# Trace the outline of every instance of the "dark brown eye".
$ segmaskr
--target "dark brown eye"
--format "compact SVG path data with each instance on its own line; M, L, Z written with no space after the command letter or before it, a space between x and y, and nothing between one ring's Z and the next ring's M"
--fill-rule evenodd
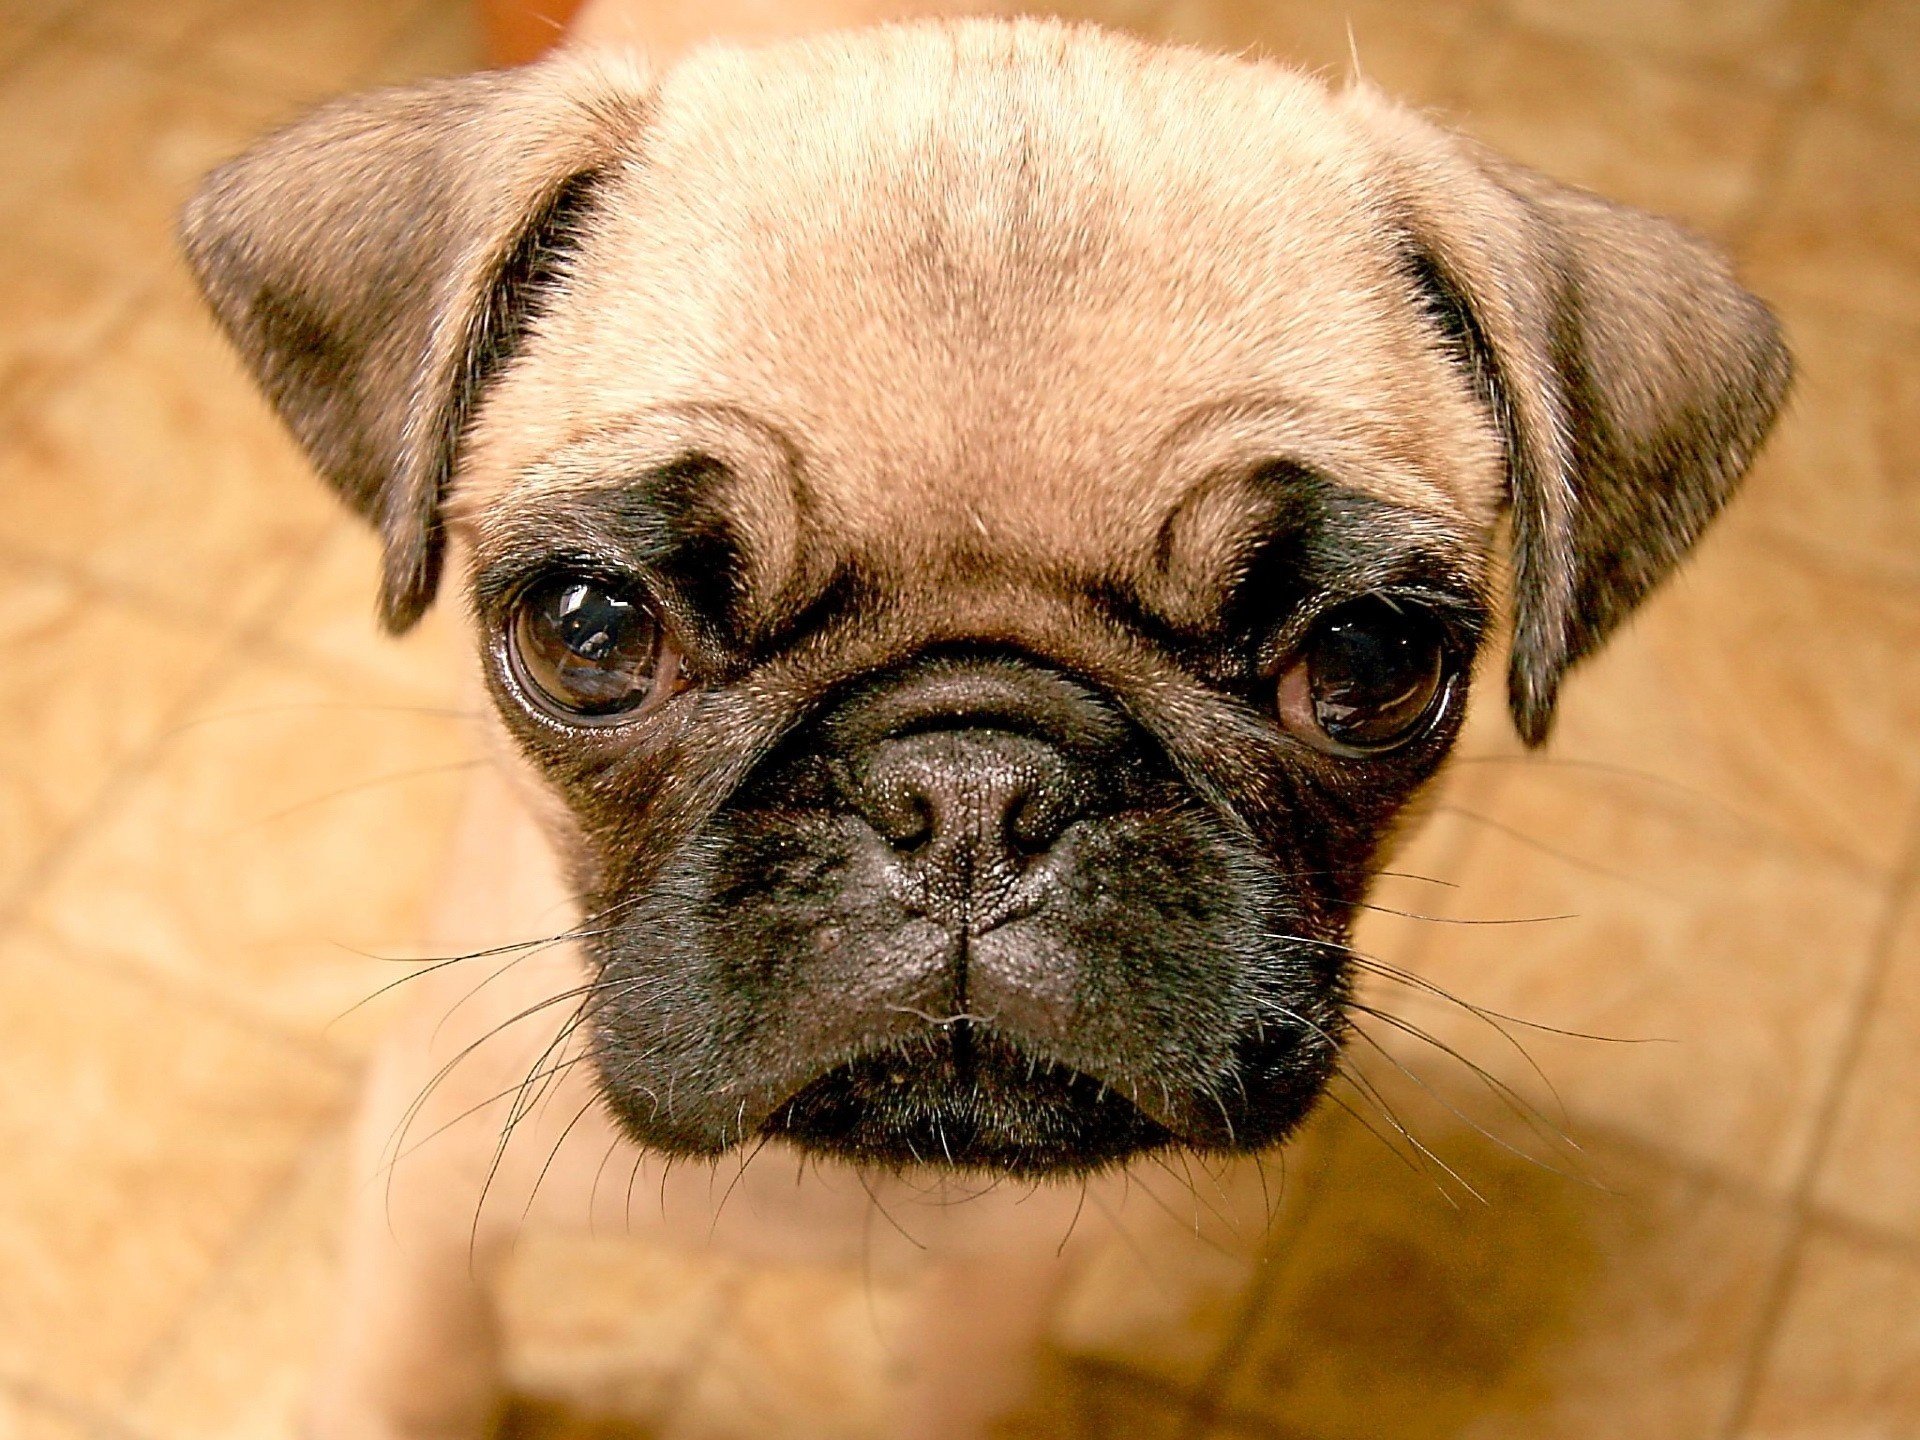
M535 699L564 716L600 720L630 712L657 695L670 694L678 678L678 657L664 642L659 622L637 597L613 585L578 576L559 576L537 583L518 601L509 630L509 649L517 676Z
M1322 749L1349 756L1379 753L1410 741L1422 731L1448 691L1448 650L1445 631L1438 620L1419 605L1372 596L1341 607L1320 622L1280 680L1276 699L1281 720L1291 732Z

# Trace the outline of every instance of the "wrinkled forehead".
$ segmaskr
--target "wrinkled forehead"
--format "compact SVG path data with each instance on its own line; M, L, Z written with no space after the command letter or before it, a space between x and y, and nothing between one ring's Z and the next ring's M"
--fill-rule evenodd
M998 555L1101 564L1151 545L1167 515L1211 470L1272 457L1310 467L1338 483L1478 528L1489 518L1485 426L1417 308L1361 139L1317 85L1278 71L1057 28L898 29L757 52L711 51L668 75L645 142L604 188L562 303L551 306L485 417L479 451L496 484L555 483L537 459L596 435L659 458L688 441L688 413L739 415L800 474L809 513L840 549L908 558L964 540Z

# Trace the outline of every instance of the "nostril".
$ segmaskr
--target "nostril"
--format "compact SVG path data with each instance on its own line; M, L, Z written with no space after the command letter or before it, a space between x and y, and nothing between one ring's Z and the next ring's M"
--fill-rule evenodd
M1012 848L1029 857L1040 855L1051 849L1072 819L1072 808L1060 793L1032 787L1014 797L1006 817L1005 833Z
M901 820L885 837L897 849L909 853L922 849L932 838L936 827L932 804L923 795L914 795L903 801Z
M904 853L910 853L924 847L932 838L935 828L934 808L925 791L912 786L897 783L881 785L869 793L866 804L861 807L868 822L892 847Z
M998 731L922 732L888 739L848 766L842 779L844 799L896 853L917 856L935 850L967 866L991 862L991 857L1030 859L1048 851L1079 812L1080 786L1063 757L1043 742Z

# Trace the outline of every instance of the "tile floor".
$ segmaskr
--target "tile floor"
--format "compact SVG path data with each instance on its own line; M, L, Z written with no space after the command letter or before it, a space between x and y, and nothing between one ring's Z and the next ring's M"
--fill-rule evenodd
M1471 925L1370 916L1367 952L1422 979L1379 983L1363 1071L1421 1142L1413 1162L1358 1087L1328 1109L1259 1195L1250 1171L1155 1190L1061 1304L1044 1391L1020 1433L1061 1436L1482 1437L1841 1440L1920 1435L1920 439L1920 8L1901 0L1135 0L1125 13L1158 34L1344 68L1351 39L1368 74L1553 172L1676 213L1728 242L1786 317L1805 368L1795 407L1742 501L1689 569L1572 688L1552 751L1525 759L1488 714L1446 802L1403 866L1458 888L1389 881L1381 904ZM286 1438L328 1281L344 1116L377 1016L340 1017L416 942L474 749L456 708L459 641L443 619L396 646L369 624L372 545L325 500L203 321L168 250L168 213L198 171L318 94L475 65L468 8L447 0L0 0L0 887L0 1438ZM765 1271L551 1244L508 1305L524 1435L871 1436L879 1296L840 1273ZM1427 982L1547 1029L1512 1026L1538 1071L1487 1022L1433 998ZM1496 1077L1482 1085L1439 1042Z

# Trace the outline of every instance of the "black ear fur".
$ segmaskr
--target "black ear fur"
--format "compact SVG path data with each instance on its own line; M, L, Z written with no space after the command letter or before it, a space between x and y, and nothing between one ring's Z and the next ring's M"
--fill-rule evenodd
M489 381L510 357L589 217L595 177L639 137L648 90L643 77L632 69L564 57L538 65L352 97L323 107L208 175L183 211L180 228L187 259L217 317L321 475L379 530L386 548L379 610L394 632L411 626L434 598L442 559L441 506L467 420Z
M1513 548L1513 634L1509 683L1515 725L1530 745L1546 738L1565 671L1598 647L1657 583L1674 569L1731 496L1781 408L1791 380L1791 362L1774 315L1739 284L1721 255L1668 221L1559 184L1481 150L1363 92L1350 98L1387 137L1416 289L1493 412L1507 445Z

